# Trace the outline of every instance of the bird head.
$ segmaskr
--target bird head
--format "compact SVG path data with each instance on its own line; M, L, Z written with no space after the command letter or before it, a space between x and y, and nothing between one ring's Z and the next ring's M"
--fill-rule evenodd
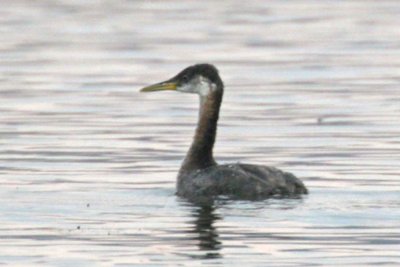
M217 69L213 65L209 64L197 64L186 68L179 73L175 76L165 81L142 88L140 92L149 92L165 90L172 90L187 93L192 93L197 94L201 96L206 96L212 92L214 92L218 90L222 90L223 84Z

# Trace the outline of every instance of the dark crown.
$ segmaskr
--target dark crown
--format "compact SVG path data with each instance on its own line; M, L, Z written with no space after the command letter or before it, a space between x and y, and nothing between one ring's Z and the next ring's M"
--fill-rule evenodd
M190 66L181 71L175 78L181 82L186 82L192 79L195 75L200 75L214 83L218 86L223 86L223 84L218 71L216 67L211 64L205 64L198 64Z

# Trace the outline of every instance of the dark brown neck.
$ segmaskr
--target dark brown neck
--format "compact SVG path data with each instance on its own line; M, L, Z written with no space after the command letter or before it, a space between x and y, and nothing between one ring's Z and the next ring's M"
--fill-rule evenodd
M216 164L216 163L213 157L213 147L216 139L217 123L219 116L219 112L223 94L223 88L221 87L210 93L206 96L201 97L199 120L198 124L192 144L187 154L182 166L181 171L191 171L208 167Z

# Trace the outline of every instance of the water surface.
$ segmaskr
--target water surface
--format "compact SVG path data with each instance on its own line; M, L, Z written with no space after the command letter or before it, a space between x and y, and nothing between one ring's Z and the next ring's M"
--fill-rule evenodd
M0 13L0 264L7 266L263 266L356 266L367 265L398 266L400 262L400 125L400 33L400 5L395 1L219 1L20 1L3 1ZM221 200L212 207L199 207L175 196L175 177L190 142L197 119L198 99L194 96L170 92L147 94L138 94L139 87L168 78L185 67L196 62L209 62L217 65L226 85L215 152L219 162L243 162L272 165L294 173L302 179L310 190L310 194L300 199L273 199L257 202Z

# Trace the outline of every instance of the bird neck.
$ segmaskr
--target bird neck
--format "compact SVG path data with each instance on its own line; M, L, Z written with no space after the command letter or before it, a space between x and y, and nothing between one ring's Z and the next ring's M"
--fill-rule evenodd
M193 141L182 166L181 170L193 170L206 168L216 164L216 163L213 157L213 149L216 137L217 123L219 116L219 112L223 94L222 84L220 87L205 96L200 96L200 108L198 125L195 134Z

